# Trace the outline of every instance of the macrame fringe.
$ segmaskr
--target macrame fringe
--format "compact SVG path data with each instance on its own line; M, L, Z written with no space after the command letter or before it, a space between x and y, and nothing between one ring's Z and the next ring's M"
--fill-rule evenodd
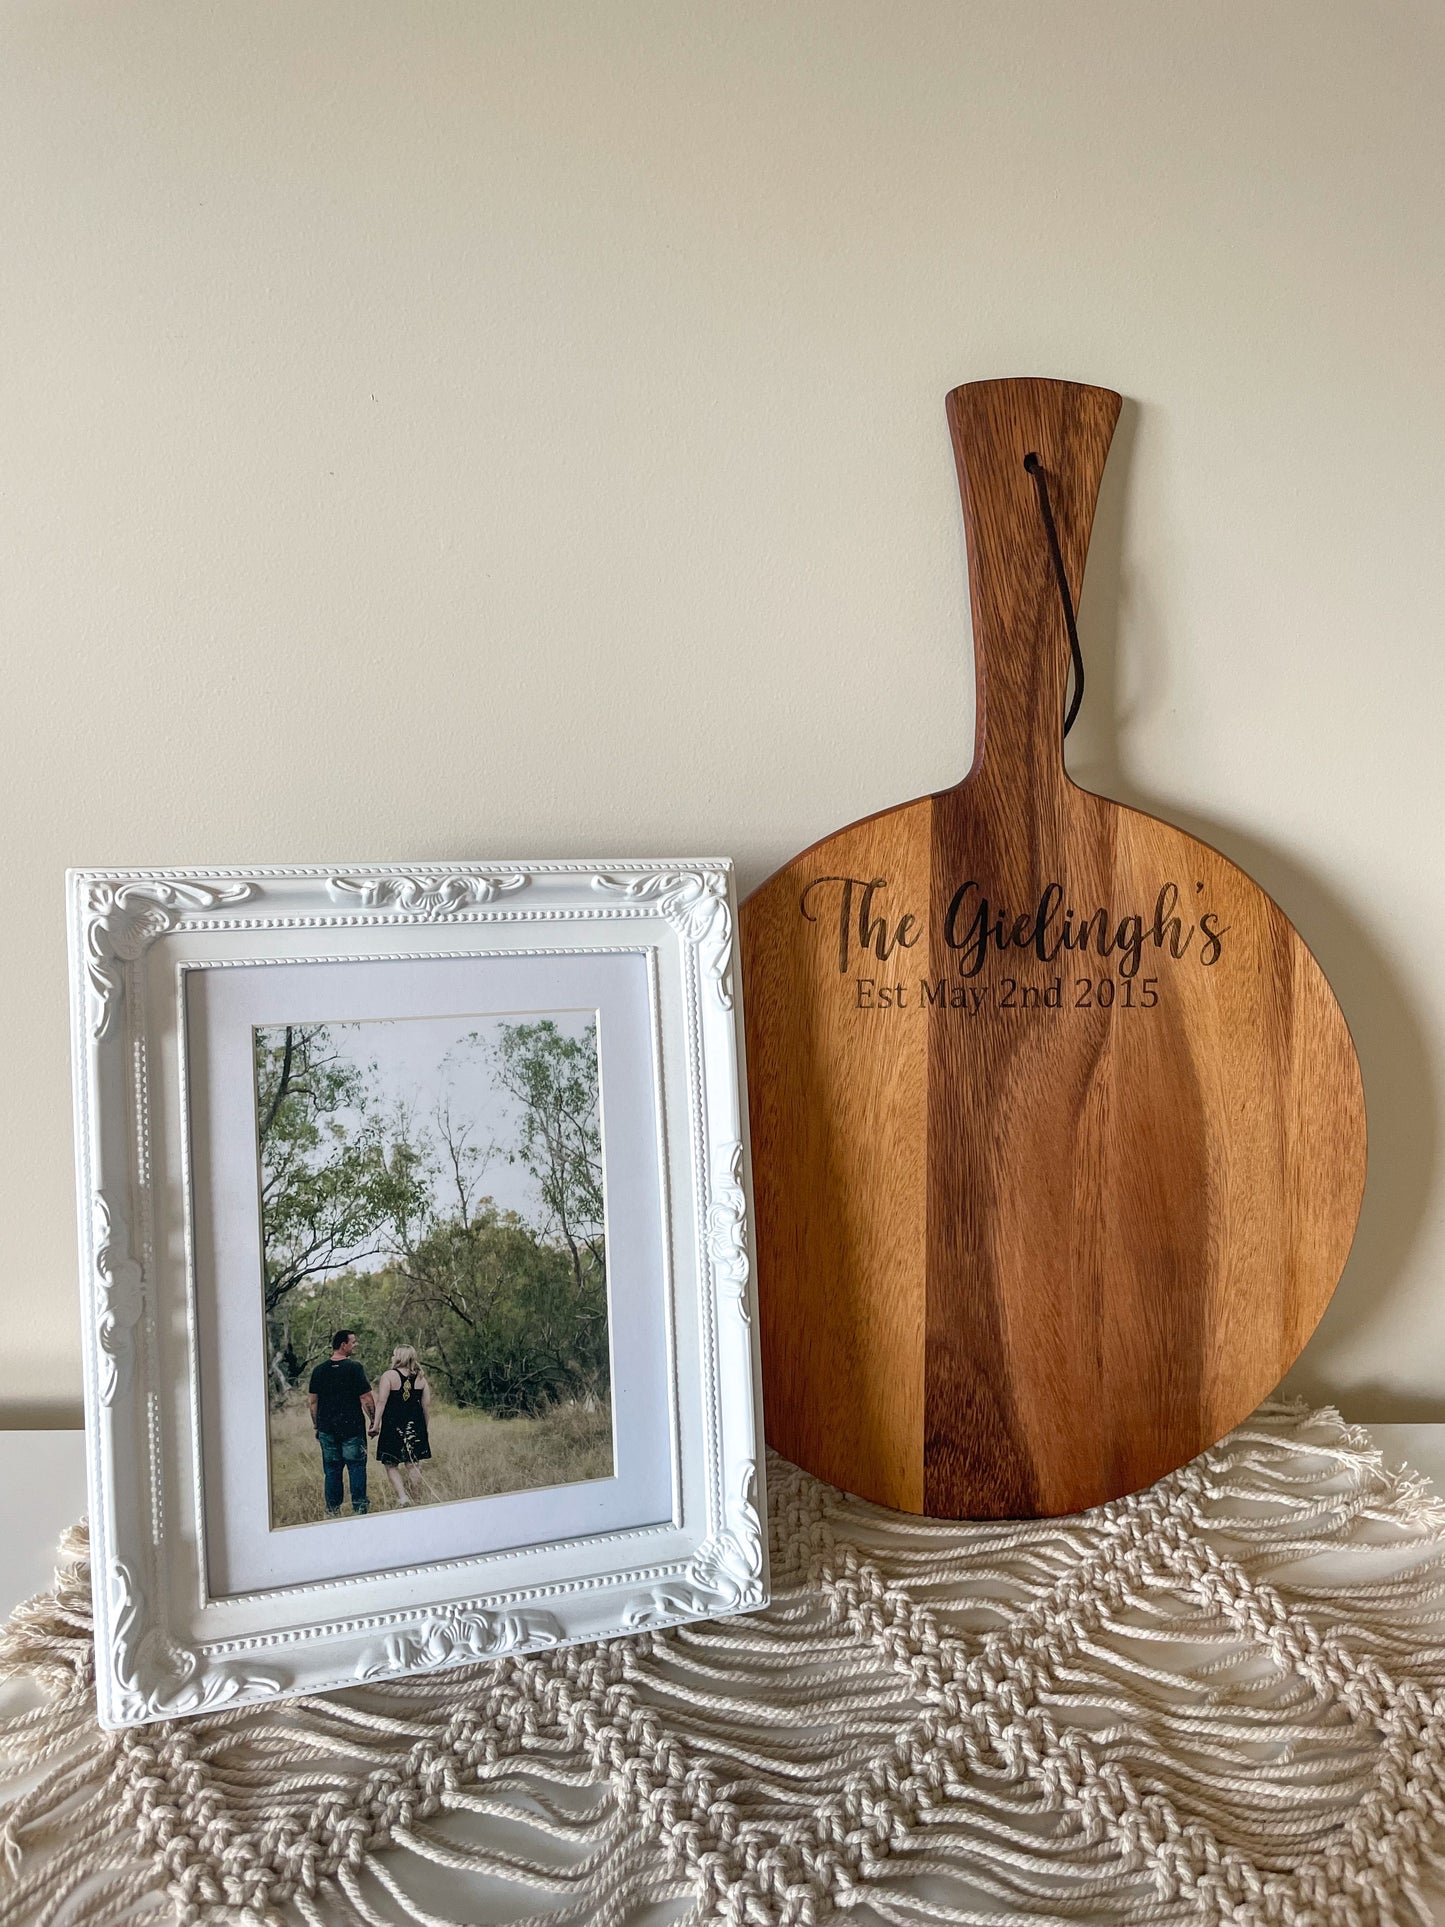
M778 1461L768 1473L775 1601L765 1613L109 1735L96 1726L84 1529L66 1534L53 1590L21 1607L0 1636L0 1678L37 1683L43 1698L0 1722L0 1927L109 1927L152 1918L210 1927L462 1927L481 1918L538 1927L619 1927L669 1903L697 1927L813 1927L839 1912L897 1927L971 1927L998 1920L1166 1927L1375 1927L1428 1921L1445 1831L1445 1511L1416 1474L1388 1469L1366 1434L1327 1412L1274 1404L1194 1463L1144 1493L1072 1520L962 1525L904 1518L850 1499Z

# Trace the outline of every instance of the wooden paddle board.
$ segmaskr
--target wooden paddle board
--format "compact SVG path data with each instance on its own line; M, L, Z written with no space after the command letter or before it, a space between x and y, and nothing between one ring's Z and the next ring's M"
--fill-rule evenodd
M947 398L967 535L977 683L974 761L961 783L844 827L781 868L740 912L767 1436L773 1447L819 1476L890 1507L955 1518L1069 1513L1145 1486L1214 1442L1273 1389L1314 1328L1341 1273L1360 1209L1366 1129L1358 1064L1346 1024L1320 968L1281 910L1237 865L1179 828L1081 789L1064 773L1062 723L1069 659L1063 610L1028 456L1041 466L1075 603L1119 396L1048 379L970 383Z

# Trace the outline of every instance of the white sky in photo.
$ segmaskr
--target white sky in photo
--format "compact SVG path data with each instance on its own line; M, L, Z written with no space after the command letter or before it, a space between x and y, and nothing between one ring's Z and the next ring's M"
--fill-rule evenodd
M469 1126L468 1144L483 1148L494 1141L502 1147L477 1174L477 1196L490 1196L500 1209L515 1211L537 1227L543 1219L539 1185L520 1160L510 1163L505 1152L519 1141L515 1104L491 1082L489 1055L503 1025L551 1020L562 1034L582 1038L597 1018L594 1010L335 1022L326 1026L335 1048L348 1056L366 1078L376 1104L385 1116L400 1101L411 1114L418 1132L436 1138L435 1114L440 1101L448 1095L454 1125ZM445 1215L456 1209L456 1191L448 1164L436 1181L437 1204ZM380 1257L357 1259L357 1269L376 1268L386 1261ZM259 1027L272 1039L285 1030L282 1023Z

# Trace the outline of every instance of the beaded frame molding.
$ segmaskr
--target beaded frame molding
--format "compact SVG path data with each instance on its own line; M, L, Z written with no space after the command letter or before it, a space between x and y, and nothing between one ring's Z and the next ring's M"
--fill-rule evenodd
M760 1607L768 1597L741 1029L734 975L735 892L726 859L177 870L71 871L68 884L88 1471L99 1720L112 1729ZM186 1043L187 973L244 964L546 956L640 953L646 962L656 1125L651 1144L625 1148L657 1159L671 1473L671 1517L409 1566L217 1594L209 1581L201 1351ZM546 1532L547 1493L534 1493L537 1530Z

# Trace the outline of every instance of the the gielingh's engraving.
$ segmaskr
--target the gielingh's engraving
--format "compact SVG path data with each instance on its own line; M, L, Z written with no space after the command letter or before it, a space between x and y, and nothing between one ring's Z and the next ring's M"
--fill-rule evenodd
M1033 909L1015 915L983 893L978 880L969 878L955 890L943 918L942 940L957 957L957 974L966 979L976 978L994 954L1029 950L1040 963L1051 965L1067 953L1110 959L1121 980L1134 980L1149 946L1178 962L1190 956L1200 967L1211 968L1221 958L1228 929L1213 909L1201 909L1196 922L1180 912L1180 886L1169 880L1160 886L1151 915L1135 912L1117 914L1106 906L1083 912L1066 903L1065 885L1054 880L1046 885ZM925 932L921 920L910 910L896 916L878 902L888 888L888 879L829 875L812 880L800 894L800 914L815 923L826 907L836 907L839 974L848 973L856 952L883 963L917 944ZM837 887L832 906L825 892ZM1203 882L1195 883L1196 894L1203 894Z

